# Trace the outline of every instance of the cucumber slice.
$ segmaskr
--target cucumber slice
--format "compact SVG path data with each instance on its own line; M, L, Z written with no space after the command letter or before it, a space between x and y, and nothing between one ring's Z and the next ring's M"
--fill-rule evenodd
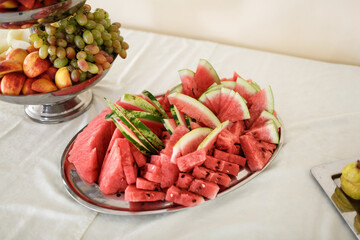
M142 93L143 97L148 100L152 102L154 106L161 114L163 118L168 118L168 116L165 111L161 105L158 101L153 94L146 90L145 89Z

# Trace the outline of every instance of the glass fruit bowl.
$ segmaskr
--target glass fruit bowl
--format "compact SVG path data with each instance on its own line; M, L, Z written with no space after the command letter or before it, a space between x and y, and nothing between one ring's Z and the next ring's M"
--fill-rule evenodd
M40 23L48 23L55 22L68 16L74 13L82 6L83 6L86 0L69 0L61 2L52 5L35 9L30 10L22 11L0 12L0 29L11 29L28 28L35 24Z
M0 94L0 100L10 103L24 105L26 115L36 122L49 124L50 123L58 123L70 120L80 115L87 110L90 106L93 96L90 88L102 80L110 69L106 69L101 75L97 75L83 82L64 89L48 93L27 95L14 96L4 95Z

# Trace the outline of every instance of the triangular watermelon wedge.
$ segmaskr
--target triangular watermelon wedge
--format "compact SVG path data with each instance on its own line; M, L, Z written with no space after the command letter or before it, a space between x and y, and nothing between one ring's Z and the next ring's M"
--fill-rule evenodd
M197 85L194 79L194 77L195 73L192 71L188 69L183 69L178 71L182 84L182 90L176 92L180 92L191 97L195 98L198 93L197 92ZM175 92L176 91L171 91L171 93Z
M208 61L204 59L200 59L194 76L194 80L196 83L197 87L197 91L195 97L198 98L203 93L214 83L220 84L221 83L218 75L213 67Z
M220 121L222 122L226 120L228 120L232 122L234 122L250 118L250 114L244 98L240 96L240 94L232 90L226 88L222 88L221 91L221 104L222 108L220 110L219 114L217 115ZM223 100L224 98L224 102L222 102Z
M263 110L265 110L269 112L269 113L273 113L274 109L274 99L272 90L270 86L265 87L267 88L262 89L262 90L251 97L250 97L248 102L249 110L251 118L247 120L246 119L246 124L247 128L250 128L254 121L259 117Z

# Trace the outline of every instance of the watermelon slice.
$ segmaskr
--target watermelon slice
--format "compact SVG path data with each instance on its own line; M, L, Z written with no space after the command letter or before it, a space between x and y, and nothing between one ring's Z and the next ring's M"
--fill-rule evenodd
M120 149L121 161L122 167L125 175L126 181L128 184L132 184L136 182L137 174L137 167L132 154L129 141L125 138L120 138L116 141L118 141L118 145Z
M143 98L147 100L148 102L152 103L154 107L159 111L157 112L160 112L163 118L167 118L167 115L165 111L161 105L153 94L146 90L145 89L142 93Z
M174 145L172 154L171 158L171 162L175 164L178 157L185 155L192 152L196 150L198 146L205 138L207 136L212 132L212 129L208 128L198 128L189 132L180 138L176 144Z
M146 202L161 201L165 199L165 194L164 192L154 191L147 190L137 189L135 185L130 185L126 188L125 193L125 201L134 202Z
M126 179L123 169L121 156L119 144L120 138L117 138L114 142L109 156L102 166L98 181L99 183L99 187L100 191L104 194L113 194L124 191L128 185Z
M199 122L211 128L216 128L220 123L219 119L215 116L213 112L207 108L207 107L197 100L186 95L179 93L174 93L168 96L170 103L176 106L179 110L180 111L192 118L197 120Z
M278 130L273 120L268 120L263 126L252 128L248 131L247 130L247 134L250 134L254 136L257 140L262 140L271 143L278 144L279 142L279 135Z
M246 158L243 157L238 155L225 152L221 151L217 149L215 149L214 152L214 157L218 159L219 159L233 163L237 164L243 167L245 166L246 162Z
M219 84L215 83L210 86L206 92L208 92L212 90L219 89L223 87L233 90L234 90L236 86L236 82L232 80L223 80L222 79L221 84Z
M177 126L177 125L174 119L162 119L162 122L165 128L169 133L171 136L175 130Z
M210 169L221 172L231 175L235 176L239 173L240 169L239 165L225 161L209 156L207 156L205 161L203 165L207 168Z
M177 165L181 173L182 172L190 172L194 167L199 166L203 164L206 158L206 151L204 148L195 151L183 156L177 158Z
M250 128L254 121L259 117L263 110L265 110L269 112L269 113L273 113L274 109L274 100L272 90L270 86L269 86L254 95L250 98L249 99L248 103L250 106L249 111L251 118L245 121L247 128Z
M234 122L250 118L250 115L246 102L243 97L242 97L236 92L227 88L222 88L221 91L221 107L219 112L217 116L221 122L228 120L232 122Z
M192 174L195 178L202 179L221 185L225 187L229 187L231 182L231 178L226 174L211 170L204 167L198 166L196 166L193 171Z
M198 151L199 149L203 149L208 153L213 147L218 135L225 129L226 129L229 124L229 122L228 120L222 123L217 127L200 143L198 147Z
M272 155L272 152L264 148L263 147L252 135L247 134L240 136L240 142L245 156L247 160L247 165L249 166L250 170L254 172L257 171L262 170L269 161Z
M191 186L190 185L194 178L190 173L180 173L178 176L178 178L176 182L176 186L183 189L187 189Z
M251 127L253 128L261 126L266 122L269 120L273 120L277 128L280 128L282 125L280 121L271 113L265 110L263 110L260 115L254 122Z
M208 61L204 59L200 59L194 76L194 81L196 82L197 90L198 90L195 96L195 98L199 98L202 93L203 93L214 83L220 84L220 80L215 70L212 66Z
M175 120L176 125L182 125L187 127L187 126L184 114L178 110L176 106L174 105L170 105L170 111L172 115L174 120Z
M177 187L173 185L167 190L165 200L173 202L187 207L191 207L196 206L204 202L204 198L203 197L193 193L189 192L185 190L182 190Z
M147 160L146 156L138 150L135 146L136 145L130 144L130 149L134 159L138 167L141 167L145 165Z
M236 86L234 90L240 94L246 101L248 101L250 97L254 95L258 92L256 88L249 82L240 77L238 77L236 81Z
M212 182L206 181L199 179L194 179L191 183L190 188L189 186L189 191L200 195L208 199L214 199L219 191L220 189L218 185Z
M211 110L215 113L213 114L218 114L222 106L221 105L221 87L220 89L216 89L212 91L206 92L204 96L205 96L208 102L209 102L208 105L211 106Z
M129 94L124 94L118 102L115 103L127 110L129 110L144 111L149 112L160 117L162 117L162 114L158 111L159 110L150 103L141 97L135 95Z
M172 90L171 93L176 92L180 92L191 97L195 98L197 94L197 84L194 79L194 72L188 69L183 69L178 71L182 83L181 87L182 87L181 91L178 91Z
M151 155L150 159L150 163L158 166L161 166L161 155Z
M179 84L172 88L169 92L169 94L176 92L181 92L179 93L183 92L183 86L181 82L180 84ZM191 72L193 71L189 70L187 71L191 71Z
M239 143L239 135L236 135L231 132L227 129L225 129L221 131L221 132L218 136L215 145L215 147L218 149L231 153L239 154L238 149L235 144L238 143Z
M168 142L167 143L166 147L161 151L161 153L166 155L170 158L171 158L173 150L173 146L177 143L179 139L187 133L189 132L189 129L182 125L178 125L180 126L177 126L170 138Z

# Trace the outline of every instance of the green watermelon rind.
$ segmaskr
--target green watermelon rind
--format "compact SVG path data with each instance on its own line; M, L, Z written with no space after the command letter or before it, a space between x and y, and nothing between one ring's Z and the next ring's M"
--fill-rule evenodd
M271 113L273 113L274 109L274 99L272 89L270 85L265 88L266 94L266 99L267 105L265 109L266 110Z
M162 119L162 122L165 128L169 133L171 136L175 130L171 124L170 121L173 119Z
M217 137L219 133L229 125L230 122L231 121L227 120L225 121L219 125L214 129L212 131L199 145L197 149L198 150L203 148L207 148L211 147L210 145L214 139L215 138Z
M131 94L124 94L121 99L121 102L127 103L137 107L145 111L152 113L161 117L162 117L162 114L150 103L141 97Z
M216 127L220 125L221 123L220 121L212 111L199 101L198 100L184 94L180 93L174 93L168 96L169 98L173 97L178 99L184 101L193 106L199 111L208 116L208 119L211 120L212 125ZM188 115L191 117L189 114Z
M188 115L184 114L186 125L187 126L190 131L191 129L191 124L192 120Z
M145 155L149 155L151 152L136 136L131 130L128 130L132 132L130 132L122 126L121 125L117 120L118 119L125 125L119 118L116 119L114 116L110 117L116 126L124 136L127 139L142 153ZM135 137L133 136L131 135L135 135Z
M151 143L133 123L127 117L124 113L126 111L121 111L118 109L126 110L116 104L113 104L112 102L105 98L105 99L108 103L110 107L115 113L120 120L130 129L143 144L148 150L149 148L150 153L157 154L158 152L157 148L151 144ZM149 131L151 132L152 131L145 126L148 130ZM138 120L139 122L141 121L139 120Z
M206 68L210 73L213 77L215 83L217 84L221 84L220 78L219 77L216 71L212 65L205 59L200 59L198 65L200 65Z
M217 89L215 88L219 86L221 87L225 87L233 90L235 88L236 84L236 82L234 81L227 80L225 81L221 81L221 83L219 84L215 83L210 86L207 90L206 92L211 90L213 89Z
M132 110L126 110L127 112L128 113L135 117L140 119L144 119L157 122L161 122L161 121L163 118L159 116L149 112L138 111Z
M177 85L170 90L169 93L170 94L177 92L181 92L180 93L184 90L183 89L182 83L181 83Z
M197 138L204 135L209 135L213 130L213 129L205 127L200 127L202 128L197 128L187 133L178 140L173 147L173 150L172 155L170 161L174 163L174 158L179 156L177 155L181 153L181 152L184 147L185 146L190 143Z
M257 91L257 92L261 91L261 87L255 82L251 81L249 82Z
M280 121L271 113L265 110L263 110L259 117L260 119L260 117L264 117L264 118L269 120L273 120L277 128L280 128L282 125Z
M242 86L246 91L249 95L253 95L257 93L259 91L253 86L252 82L249 82L244 79L240 77L238 77L236 81L236 86Z
M187 126L186 122L183 122L183 120L181 116L181 114L175 105L170 105L170 111L177 125L182 125L186 127L187 127Z
M279 140L280 140L278 129L276 125L273 120L268 120L264 126L265 127L269 130L270 134L270 138L272 139L272 143L277 144L279 144Z
M163 108L154 95L150 92L146 90L142 91L142 93L143 97L147 99L152 102L154 106L161 114L163 118L168 118L168 116Z

